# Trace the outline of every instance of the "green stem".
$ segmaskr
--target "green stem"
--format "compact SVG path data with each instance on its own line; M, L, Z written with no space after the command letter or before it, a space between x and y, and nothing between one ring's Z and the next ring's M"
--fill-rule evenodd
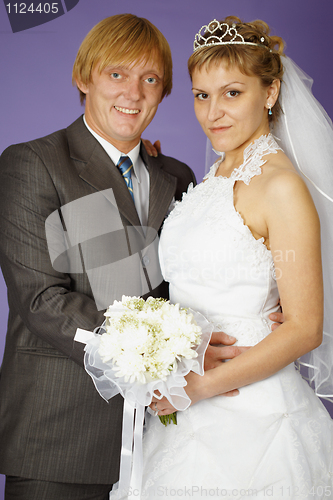
M172 422L176 425L177 425L177 414L175 411L174 413L167 415L166 415L159 416L159 418L162 423L162 424L166 426Z

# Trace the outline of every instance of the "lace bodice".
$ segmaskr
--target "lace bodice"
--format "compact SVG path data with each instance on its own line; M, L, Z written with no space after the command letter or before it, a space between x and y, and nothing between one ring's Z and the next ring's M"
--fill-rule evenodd
M253 177L262 173L261 167L267 162L262 157L269 154L275 154L281 149L276 142L272 134L268 134L267 136L262 136L247 147L244 151L244 161L239 167L235 168L229 177L219 176L215 175L220 165L223 160L219 160L213 164L208 173L203 180L206 181L210 179L221 181L225 181L225 189L230 190L236 181L242 181L248 185ZM180 201L175 202L173 210L166 221L168 222L178 215L183 209L184 204L190 204L190 209L195 210L196 201L191 196L193 189L193 182L189 186L187 193L184 193L181 203ZM203 196L200 205L205 205L205 195L202 191ZM198 190L203 188L200 188L204 183L197 185ZM209 198L209 193L206 194Z
M170 284L170 292L171 300L200 311L218 327L228 330L227 323L236 336L235 321L240 331L239 341L252 345L262 339L270 330L268 323L268 314L277 309L278 293L275 278L274 265L271 253L264 244L264 238L256 240L234 207L233 190L235 182L240 180L248 184L253 177L261 174L261 167L266 161L263 157L268 154L275 153L280 149L271 134L261 137L244 151L244 162L232 172L231 177L215 176L219 163L214 164L202 183L195 187L191 186L165 222L160 243L160 257L163 275ZM248 319L255 320L255 324L249 324Z

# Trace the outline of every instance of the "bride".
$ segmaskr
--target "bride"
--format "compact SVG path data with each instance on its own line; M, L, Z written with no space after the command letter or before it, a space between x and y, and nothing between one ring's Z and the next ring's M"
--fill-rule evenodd
M227 17L223 22L212 21L195 36L193 53L189 60L196 116L215 150L224 152L200 185L190 188L166 220L160 242L161 265L165 279L170 282L170 301L199 311L213 323L215 328L236 336L240 345L252 346L249 350L200 376L190 372L185 390L193 403L188 410L178 413L178 424L165 427L154 416L148 419L144 442L144 472L142 498L226 497L239 498L310 499L333 498L333 425L329 414L295 367L294 361L314 349L317 354L306 360L318 388L331 382L316 370L323 334L323 292L319 218L308 189L284 151L285 146L295 163L308 141L301 128L297 129L295 142L288 115L290 100L299 99L300 105L294 113L310 112L299 88L289 87L302 80L295 65L283 55L283 40L269 34L269 27L263 22L243 23L236 17ZM153 401L151 407L160 416L175 410L165 398ZM272 332L269 314L279 310L279 300L282 306L285 322ZM325 337L324 352L327 361L332 354L331 339ZM241 392L235 398L225 398L220 395L238 388ZM300 126L319 128L318 124L304 119ZM319 161L309 166L316 170L324 167Z

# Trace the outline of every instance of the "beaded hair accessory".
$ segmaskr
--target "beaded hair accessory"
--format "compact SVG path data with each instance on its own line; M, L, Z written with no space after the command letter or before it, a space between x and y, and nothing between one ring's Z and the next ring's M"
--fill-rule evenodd
M193 52L201 48L208 47L208 46L234 44L248 45L264 47L270 50L267 46L263 44L266 38L262 37L260 39L260 43L251 42L245 41L242 35L238 32L236 28L236 24L232 24L230 27L227 23L221 23L215 19L207 25L202 26L198 33L195 36L193 47ZM219 30L223 33L220 37L213 33Z

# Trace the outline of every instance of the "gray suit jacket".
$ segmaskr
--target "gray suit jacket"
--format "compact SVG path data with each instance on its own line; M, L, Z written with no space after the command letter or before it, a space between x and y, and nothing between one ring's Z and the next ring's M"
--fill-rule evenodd
M120 395L106 403L98 394L83 367L83 346L73 340L77 327L92 330L103 322L103 311L97 310L86 273L67 273L56 271L51 264L45 236L45 220L53 212L65 204L101 190L112 188L124 225L140 225L136 210L123 179L104 150L86 128L81 117L66 129L34 141L9 147L0 157L0 263L8 289L9 313L8 329L0 382L0 471L4 474L44 480L77 483L113 483L118 480L122 414L122 399ZM159 231L173 197L179 199L190 182L195 182L194 174L188 166L172 158L160 155L156 158L149 157L143 147L141 154L148 168L150 177L149 225ZM166 296L167 286L163 283L150 293L156 296Z

